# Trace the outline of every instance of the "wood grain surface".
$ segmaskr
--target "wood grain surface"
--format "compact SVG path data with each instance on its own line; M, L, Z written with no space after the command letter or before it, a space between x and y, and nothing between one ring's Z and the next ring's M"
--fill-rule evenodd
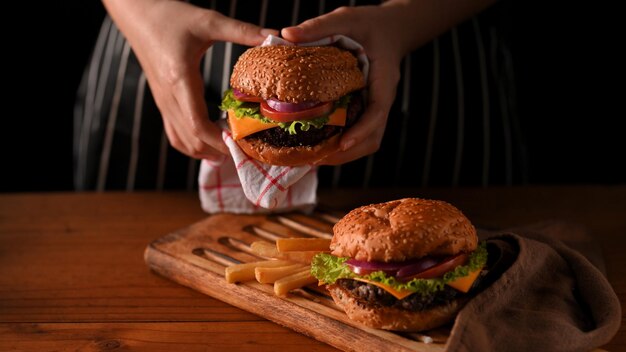
M0 347L1 351L112 350L132 347L136 350L249 350L260 351L293 350L329 351L335 349L325 344L168 280L150 271L143 261L143 250L153 240L206 218L194 193L103 193L0 194ZM472 189L405 189L343 190L320 193L322 206L337 209L349 209L357 205L409 196L419 196L447 200L462 209L477 226L499 228L521 225L543 220L560 219L584 224L603 248L607 275L624 307L626 298L626 186L563 186ZM626 329L623 323L616 337L603 348L610 351L626 350Z

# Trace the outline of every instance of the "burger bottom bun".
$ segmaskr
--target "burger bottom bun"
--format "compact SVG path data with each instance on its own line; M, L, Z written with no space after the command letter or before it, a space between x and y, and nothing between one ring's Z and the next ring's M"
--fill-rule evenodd
M453 320L463 305L459 300L453 300L445 305L437 306L427 310L421 311L411 311L392 307L372 306L361 303L356 299L346 290L337 285L329 285L328 289L333 299L338 306L343 309L351 320L365 325L372 328L406 332L427 330L441 326Z
M314 146L281 147L273 146L259 139L253 138L245 138L236 141L245 154L255 159L271 165L286 166L299 166L314 163L339 150L340 146L339 143L341 134L337 134L325 140Z

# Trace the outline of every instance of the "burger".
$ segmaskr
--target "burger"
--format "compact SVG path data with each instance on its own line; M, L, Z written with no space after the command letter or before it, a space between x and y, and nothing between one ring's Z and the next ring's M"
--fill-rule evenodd
M240 56L233 69L230 81L231 89L225 93L220 109L227 113L227 119L233 139L248 156L269 164L288 166L295 166L313 163L339 150L339 140L343 131L355 123L363 107L362 90L365 86L365 80L356 58L351 52L334 46L308 47L278 45L250 48Z
M412 198L407 198L388 202L364 206L351 211L334 226L330 253L320 253L313 258L311 272L328 290L336 304L343 309L351 320L374 328L399 331L420 331L435 328L451 321L469 298L487 262L487 252L485 243L479 244L474 226L456 207L443 201Z

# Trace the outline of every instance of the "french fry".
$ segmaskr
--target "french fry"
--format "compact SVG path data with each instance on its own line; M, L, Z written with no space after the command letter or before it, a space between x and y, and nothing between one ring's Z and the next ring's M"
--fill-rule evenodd
M279 252L275 245L265 241L256 241L251 244L251 250L254 254L262 257L280 259L287 260L295 262L309 265L314 255L320 252L318 251L308 251L286 252L283 253Z
M264 241L254 241L250 246L252 253L259 256L269 258L279 258L280 254L274 244Z
M330 239L314 238L282 238L276 240L276 246L279 252L306 251L329 251L329 248L331 240Z
M317 279L310 274L310 267L305 267L307 268L302 269L294 274L280 279L274 282L274 291L276 295L281 296L286 296L288 292L294 289L303 287L303 286L317 282Z
M303 264L310 265L313 257L320 252L316 251L304 251L302 252L289 252L281 253L281 254L280 258L292 261Z
M255 267L255 275L257 282L266 284L269 283L273 283L278 280L282 278L293 274L302 270L304 266L300 264L294 264L289 266L277 267Z
M246 281L250 281L255 279L255 267L278 267L291 265L294 263L284 260L269 260L267 261L262 261L240 264L233 265L225 268L225 278L228 283L242 282Z

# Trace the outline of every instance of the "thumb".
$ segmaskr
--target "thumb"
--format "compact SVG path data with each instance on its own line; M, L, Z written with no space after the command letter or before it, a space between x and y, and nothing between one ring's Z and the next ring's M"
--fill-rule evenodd
M355 28L353 23L355 8L347 7L341 7L327 14L305 21L298 25L282 29L281 34L287 40L294 42L306 42L318 40L336 34L342 34L351 37L352 28Z
M213 10L204 10L198 22L198 27L195 34L202 38L212 41L218 41L231 42L248 46L253 46L260 45L269 34L278 35L278 30L263 28L250 23L241 21L225 16L218 12Z

